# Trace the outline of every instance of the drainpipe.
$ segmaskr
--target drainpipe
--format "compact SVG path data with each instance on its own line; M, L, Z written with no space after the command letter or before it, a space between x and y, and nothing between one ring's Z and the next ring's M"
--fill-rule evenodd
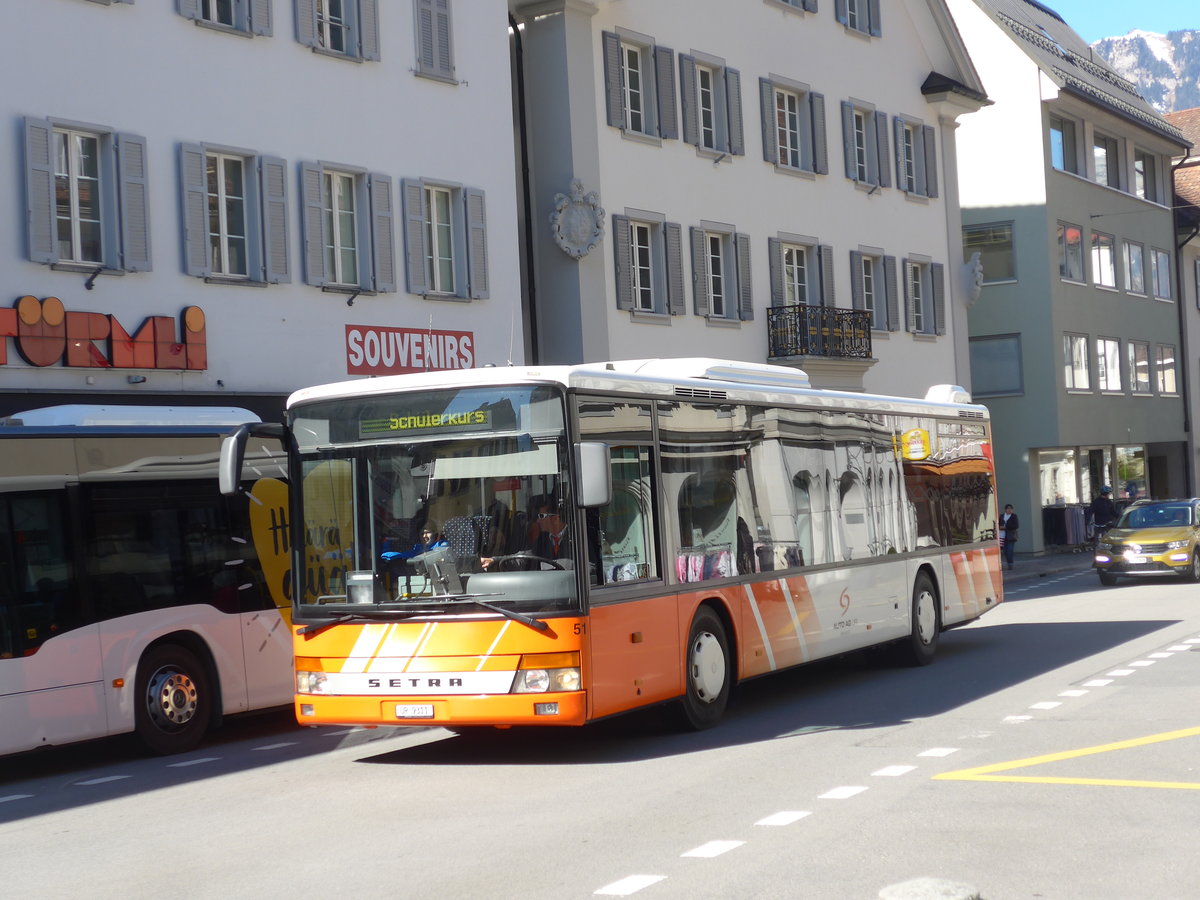
M525 96L525 82L523 58L523 41L517 20L510 11L508 18L510 29L514 37L514 48L517 107L524 224L522 240L525 259L526 281L524 314L528 323L529 340L528 344L529 358L527 362L537 365L540 359L536 296L536 280L533 229L528 136Z

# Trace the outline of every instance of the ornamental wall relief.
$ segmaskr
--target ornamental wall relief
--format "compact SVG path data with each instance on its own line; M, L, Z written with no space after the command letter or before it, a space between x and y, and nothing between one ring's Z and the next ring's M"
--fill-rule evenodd
M602 240L604 233L604 211L599 204L598 194L594 191L585 193L581 179L573 179L570 183L570 194L555 194L555 209L550 218L554 240L563 252L575 259L584 257Z

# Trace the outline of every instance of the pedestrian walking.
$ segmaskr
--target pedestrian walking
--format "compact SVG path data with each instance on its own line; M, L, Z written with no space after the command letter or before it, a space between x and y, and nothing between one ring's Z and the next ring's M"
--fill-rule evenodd
M1014 559L1015 545L1018 539L1019 520L1011 504L1007 504L1000 519L999 538L1004 561L1008 570L1012 570L1014 566Z

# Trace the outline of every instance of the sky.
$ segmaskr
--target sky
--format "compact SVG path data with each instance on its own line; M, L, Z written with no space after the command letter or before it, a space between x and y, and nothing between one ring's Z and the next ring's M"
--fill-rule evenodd
M1089 44L1106 37L1122 36L1133 30L1164 33L1175 30L1200 30L1200 3L1195 0L1040 0L1042 4L1052 9Z

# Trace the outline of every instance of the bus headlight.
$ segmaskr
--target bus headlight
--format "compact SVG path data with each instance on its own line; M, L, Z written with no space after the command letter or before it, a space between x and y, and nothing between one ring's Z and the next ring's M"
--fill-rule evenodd
M578 691L581 687L581 680L578 652L545 654L528 654L521 658L512 688L512 693L536 693Z
M296 671L296 687L297 693L306 694L318 694L323 693L327 679L325 672L303 671Z

